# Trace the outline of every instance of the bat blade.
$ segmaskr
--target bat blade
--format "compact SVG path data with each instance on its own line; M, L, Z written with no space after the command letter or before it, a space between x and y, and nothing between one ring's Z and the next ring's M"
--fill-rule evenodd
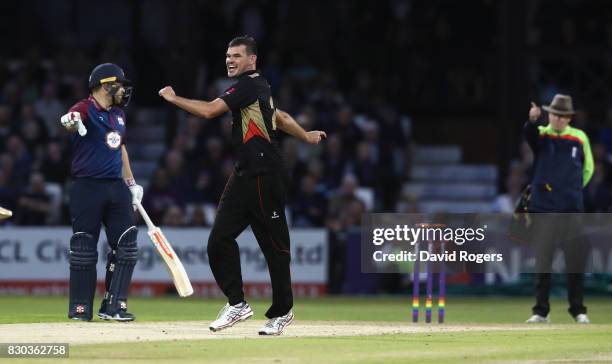
M148 234L156 248L157 251L162 258L172 278L177 291L181 297L187 297L193 294L193 289L191 283L182 263L174 251L171 245L161 230L157 227L149 230Z

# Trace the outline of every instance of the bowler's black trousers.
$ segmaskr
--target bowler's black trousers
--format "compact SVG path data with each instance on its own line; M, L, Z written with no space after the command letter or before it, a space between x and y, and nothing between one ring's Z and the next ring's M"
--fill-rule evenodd
M243 283L241 272L239 249L235 239L250 225L268 265L273 293L272 305L266 313L266 317L271 318L285 315L293 306L290 269L290 238L284 210L289 179L285 171L251 176L239 176L234 173L229 178L219 203L216 217L209 237L207 250L211 269L219 287L228 298L230 306L244 301Z

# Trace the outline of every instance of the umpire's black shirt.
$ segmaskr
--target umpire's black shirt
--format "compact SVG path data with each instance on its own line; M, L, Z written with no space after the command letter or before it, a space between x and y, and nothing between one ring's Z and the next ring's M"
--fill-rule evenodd
M283 162L277 140L275 109L273 103L270 86L265 78L261 76L260 71L247 71L240 75L237 82L226 90L220 98L224 100L231 110L233 119L232 126L232 140L237 156L235 170L238 175L247 175L251 176L266 173L280 171L283 167Z

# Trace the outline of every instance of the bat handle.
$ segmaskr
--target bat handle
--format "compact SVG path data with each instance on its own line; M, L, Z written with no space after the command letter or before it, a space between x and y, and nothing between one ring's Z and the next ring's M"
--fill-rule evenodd
M155 229L155 226L148 215L144 208L140 202L136 202L136 206L140 214L143 218L149 230Z
M78 131L79 135L83 137L84 136L87 134L87 129L84 125L81 120L78 120L77 124L78 128Z

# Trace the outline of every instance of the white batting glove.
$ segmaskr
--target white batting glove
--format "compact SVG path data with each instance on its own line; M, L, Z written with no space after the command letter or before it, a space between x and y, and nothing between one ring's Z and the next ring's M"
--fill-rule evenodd
M82 119L80 113L75 111L76 112L69 112L61 117L60 121L65 128L71 132L78 131L81 136L85 136L87 134L87 130L83 124Z
M134 210L137 210L137 206L136 205L141 203L142 202L143 194L144 194L143 187L137 184L136 183L134 179L127 179L126 182L132 195L132 202Z
M70 131L76 131L78 126L78 122L82 121L80 113L75 111L76 112L69 112L61 117L61 123L64 127Z

